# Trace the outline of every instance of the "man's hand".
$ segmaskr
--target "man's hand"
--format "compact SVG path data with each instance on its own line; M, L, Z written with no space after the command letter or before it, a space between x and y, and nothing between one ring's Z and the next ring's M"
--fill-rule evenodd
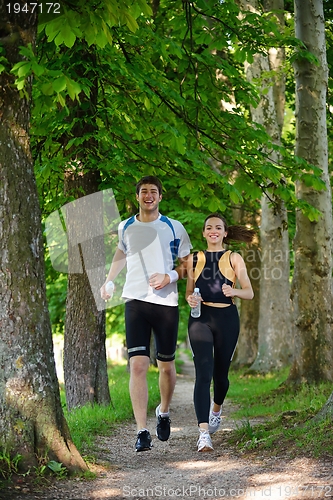
M105 288L108 281L104 283L100 290L101 296L102 299L106 301L109 299L110 299L111 296L107 293ZM114 289L115 291L115 288Z
M170 283L170 278L168 274L159 273L155 273L149 277L149 285L153 288L157 290L161 289Z

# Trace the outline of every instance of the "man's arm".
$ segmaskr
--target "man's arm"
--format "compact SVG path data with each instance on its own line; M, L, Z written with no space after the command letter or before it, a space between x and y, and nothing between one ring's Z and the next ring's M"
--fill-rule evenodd
M149 281L150 286L157 290L161 289L171 282L169 274L158 273L154 273L154 274L150 276ZM178 281L178 279L182 279L186 276L187 268L187 260L189 255L182 258L178 258L179 264L174 271L178 274L178 278L171 281Z
M183 258L179 258L179 264L175 269L177 272L180 280L186 277L187 273L187 262L190 254Z
M101 288L100 290L102 299L107 301L110 297L110 295L105 291L105 286L108 281L114 281L118 275L126 265L126 256L123 251L118 248L117 249L115 253L111 264L110 269L105 282Z

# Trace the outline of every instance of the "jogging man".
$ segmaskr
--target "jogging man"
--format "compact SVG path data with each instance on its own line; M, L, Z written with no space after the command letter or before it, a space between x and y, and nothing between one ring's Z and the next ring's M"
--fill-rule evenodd
M152 446L151 436L147 427L148 386L146 377L150 362L150 339L152 330L155 336L156 356L159 372L159 385L161 400L160 404L156 409L157 422L156 435L162 441L168 440L170 432L169 408L176 383L175 356L179 320L178 303L177 280L186 274L186 261L192 247L188 234L180 222L159 214L159 204L162 199L162 186L160 180L153 176L146 176L139 181L136 187L136 196L139 206L138 214L120 223L118 229L119 242L106 280L101 289L101 297L106 301L109 297L104 287L108 281L114 281L121 270L127 265L126 278L122 296L125 301L126 340L130 366L130 395L138 432L135 447L137 452L150 450ZM179 265L175 268L176 260Z

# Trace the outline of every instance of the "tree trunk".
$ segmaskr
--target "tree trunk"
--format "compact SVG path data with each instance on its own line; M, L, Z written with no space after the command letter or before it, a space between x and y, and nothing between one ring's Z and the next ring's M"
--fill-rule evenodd
M295 62L296 98L296 155L319 167L322 172L322 178L327 187L327 191L317 191L301 182L297 183L296 191L298 197L308 202L320 210L322 214L317 221L311 221L299 210L296 216L296 232L294 244L295 252L295 266L292 287L292 294L295 319L295 346L294 361L289 380L295 383L317 383L324 380L333 381L332 296L332 216L331 191L328 170L328 153L326 115L326 98L328 71L326 57L325 34L325 25L322 0L295 0L295 17L296 35L317 58L320 64L315 64L300 56Z
M332 392L326 403L316 416L310 421L314 423L318 422L327 418L333 420L333 392Z
M287 213L284 205L276 200L277 207L270 207L267 197L263 196L261 202L261 220L260 233L261 255L260 298L258 332L258 352L255 360L251 367L253 371L267 372L278 369L289 364L291 357L291 343L292 333L289 277L290 273L289 256L289 243L287 227ZM259 53L254 57L254 62L246 68L248 81L255 79L263 80L262 86L268 89L267 93L263 95L257 108L252 108L251 112L253 121L262 125L276 144L280 143L283 124L284 104L284 81L281 77L269 82L265 81L263 75L279 68L283 62L284 56L282 49L270 49L268 58ZM283 10L283 0L265 0L263 6L265 11L273 10ZM257 10L257 0L246 1L242 0L242 6L250 10ZM273 151L270 155L272 161L280 161ZM278 21L283 23L283 18Z
M99 296L99 288L105 281L103 217L87 218L77 217L73 210L73 204L69 204L67 210L67 229L69 237L69 267L66 312L64 347L64 371L67 407L70 410L76 407L94 403L107 405L111 403L108 381L105 342L105 310L99 302L103 302ZM80 175L77 171L66 172L65 181L65 191L80 197L98 192L100 179L97 171L88 171ZM92 209L100 214L104 213L102 207L95 206L98 201L95 196ZM77 241L78 245L72 245L72 241ZM101 224L100 229L96 228L96 224ZM95 233L100 236L92 237Z
M262 217L260 233L261 239L261 260L260 298L258 332L258 353L256 359L251 367L251 371L268 372L290 365L292 349L292 333L289 276L290 272L289 257L289 243L287 230L282 228L287 214L284 208L278 213L273 213L272 208L268 206L268 200L263 198L261 202L262 210Z
M87 467L72 442L62 409L53 353L51 329L46 299L40 208L30 152L29 129L31 94L31 81L25 89L26 97L21 98L14 84L13 76L3 71L0 75L0 238L1 246L0 297L0 449L9 452L11 456L22 455L21 468L25 471L38 464L38 459L47 457L60 462L70 470L86 470ZM1 39L10 67L24 58L19 54L19 47L31 44L34 48L37 23L36 15L22 11L18 14L8 12L8 8L3 1L0 6L2 24Z
M254 293L254 300L246 300L240 301L240 333L238 342L233 361L233 366L237 368L246 366L248 367L253 363L256 358L258 349L258 326L260 295L260 277L261 271L260 250L259 238L257 237L252 243L247 245L242 253L247 269ZM252 227L257 227L259 222L256 214L252 215L244 214L242 209L234 209L234 219L240 224L248 224Z

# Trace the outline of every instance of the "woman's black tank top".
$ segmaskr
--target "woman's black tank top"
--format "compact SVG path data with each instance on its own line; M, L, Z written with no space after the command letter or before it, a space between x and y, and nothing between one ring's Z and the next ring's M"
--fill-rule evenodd
M221 272L219 268L219 260L225 252L225 250L222 251L212 252L205 251L206 263L201 273L195 283L195 287L199 287L202 298L204 302L220 303L233 304L232 298L225 296L222 291L222 285L225 283L233 287L234 283L225 277ZM195 268L197 261L197 251L193 255L193 268ZM227 264L232 270L232 268L229 258Z

